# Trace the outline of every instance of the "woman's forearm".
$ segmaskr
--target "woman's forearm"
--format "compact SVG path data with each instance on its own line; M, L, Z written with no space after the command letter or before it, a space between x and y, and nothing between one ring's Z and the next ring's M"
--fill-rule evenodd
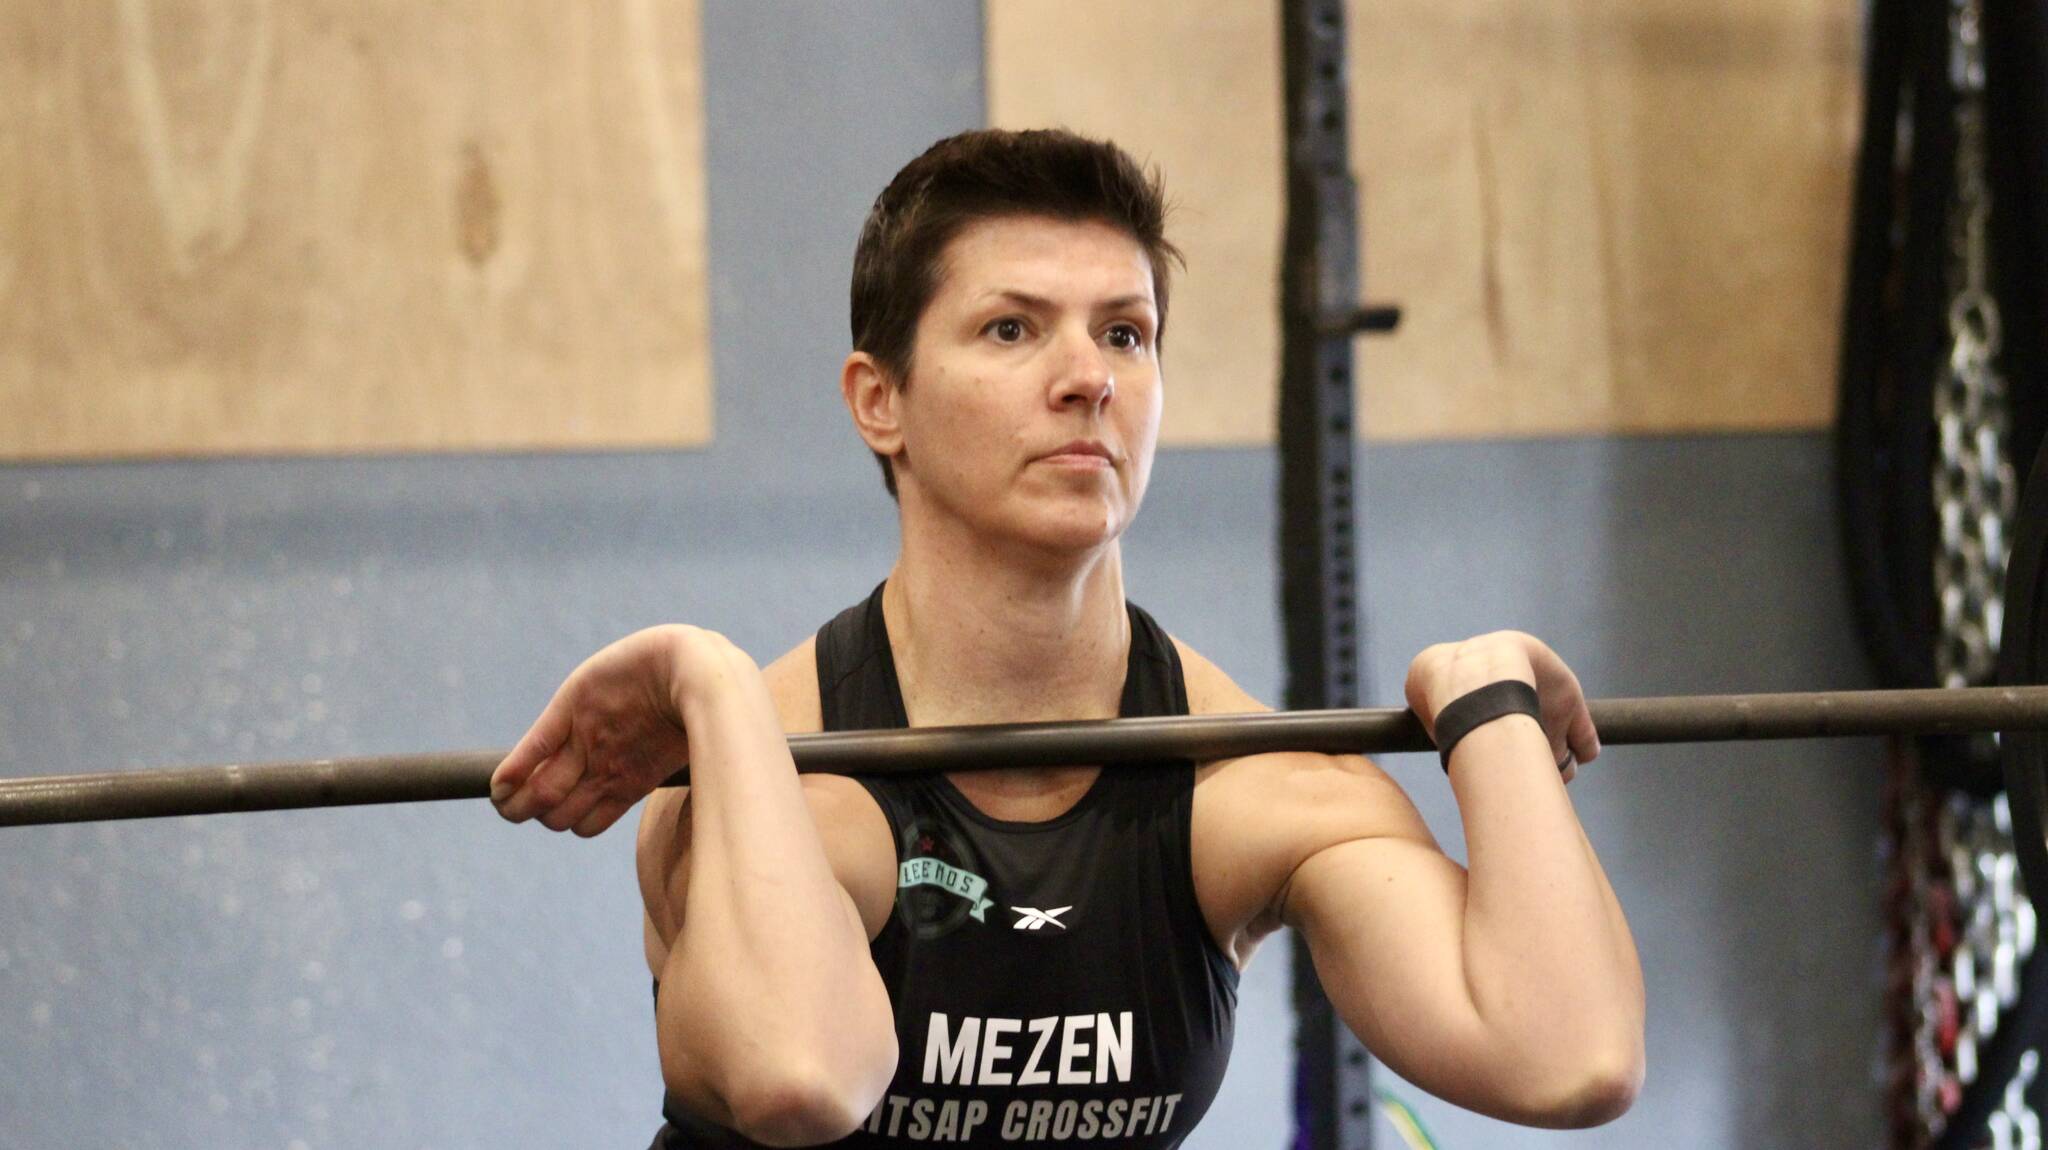
M888 996L869 957L867 933L831 868L802 790L772 703L758 675L736 674L731 664L714 661L679 688L678 703L691 743L690 856L684 918L665 971L660 1023L664 1053L693 1068L737 1117L759 1127L805 1129L859 1120L882 1094L896 1066L894 1027Z
M1577 820L1539 724L1525 716L1510 716L1480 727L1457 746L1450 774L1466 835L1468 870L1464 955L1468 986L1479 1017L1516 1062L1528 1057L1584 1071L1592 1091L1613 1090L1641 1075L1644 1010L1642 977L1635 949L1617 900Z

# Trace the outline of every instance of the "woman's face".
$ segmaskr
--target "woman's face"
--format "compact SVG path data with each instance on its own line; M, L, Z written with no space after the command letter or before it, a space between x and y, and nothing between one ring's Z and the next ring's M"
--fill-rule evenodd
M985 220L969 226L951 241L941 259L937 289L918 323L909 382L896 401L902 444L894 465L907 512L914 504L988 534L1047 550L1072 551L1103 547L1121 534L1139 507L1149 476L1162 408L1157 312L1151 264L1139 243L1112 225L1025 216Z

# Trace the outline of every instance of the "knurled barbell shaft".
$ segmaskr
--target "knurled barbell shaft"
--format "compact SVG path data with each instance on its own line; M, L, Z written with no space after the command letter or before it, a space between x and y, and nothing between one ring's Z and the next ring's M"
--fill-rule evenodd
M1281 750L1377 754L1434 749L1415 714L1396 707L800 734L788 739L799 772L883 774L1188 759L1200 761ZM0 779L0 826L7 826L488 797L490 773L505 752L481 751L159 769ZM2048 686L1602 699L1588 702L1603 745L2048 730ZM687 783L681 771L667 785Z

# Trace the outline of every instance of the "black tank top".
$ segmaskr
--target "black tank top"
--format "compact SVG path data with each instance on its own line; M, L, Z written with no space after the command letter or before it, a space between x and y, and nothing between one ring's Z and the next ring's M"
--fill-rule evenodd
M852 1148L1066 1142L1164 1150L1178 1145L1207 1110L1222 1079L1233 1035L1238 972L1211 939L1195 897L1189 845L1195 766L1184 761L1105 769L1072 809L1046 822L1009 822L983 814L943 774L858 779L880 805L898 845L899 884L895 910L870 949L894 1005L900 1062L887 1094L859 1130L833 1146ZM843 612L817 633L816 655L824 730L908 727L877 588L866 601ZM1186 714L1188 706L1181 666L1170 638L1146 612L1127 604L1132 639L1119 714L1125 717ZM670 1100L656 1149L750 1147L754 1143L695 1117Z

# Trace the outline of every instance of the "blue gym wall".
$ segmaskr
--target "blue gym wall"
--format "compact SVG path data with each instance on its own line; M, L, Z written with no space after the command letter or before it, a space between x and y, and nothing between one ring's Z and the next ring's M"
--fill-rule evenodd
M498 746L510 742L583 655L632 628L682 619L724 630L765 662L882 577L893 554L893 513L836 397L851 244L866 204L901 161L982 116L978 5L926 3L789 6L706 0L704 18L717 439L707 451L665 454L0 467L0 775ZM0 1147L639 1147L654 1130L659 1091L628 830L589 842L501 824L485 803L465 803L0 830ZM1853 645L1834 537L1826 437L1810 435L1366 447L1359 472L1372 703L1397 703L1407 657L1427 643L1510 625L1550 638L1595 694L1863 686L1866 674ZM1843 744L1610 750L1571 790L1637 933L1650 990L1650 1079L1632 1114L1600 1131L1525 1131L1454 1110L1381 1073L1448 1147L1807 1147L1878 1142L1877 748ZM1272 452L1166 451L1126 551L1131 595L1267 700L1281 694ZM1192 1148L1281 1147L1289 1137L1290 1032L1283 941L1274 941L1246 976L1233 1067ZM1451 852L1463 856L1455 808L1432 759L1388 760Z

